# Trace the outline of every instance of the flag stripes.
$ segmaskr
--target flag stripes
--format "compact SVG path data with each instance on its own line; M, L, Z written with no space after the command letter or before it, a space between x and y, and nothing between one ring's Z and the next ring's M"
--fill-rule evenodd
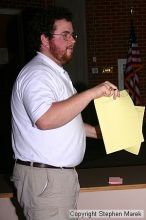
M139 49L138 46L136 39L135 31L134 28L133 21L131 21L131 27L129 43L129 48L128 53L125 70L124 75L124 86L126 90L127 90L133 101L135 105L140 105L141 103L141 98L139 86L139 75L138 77L139 72L142 68L142 66Z

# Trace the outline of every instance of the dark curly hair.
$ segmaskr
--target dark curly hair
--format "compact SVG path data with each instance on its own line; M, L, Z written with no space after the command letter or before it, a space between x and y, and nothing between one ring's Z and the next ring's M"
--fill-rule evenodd
M55 7L50 7L47 9L40 9L36 12L28 25L28 29L27 33L28 43L29 50L32 50L33 54L40 50L41 41L40 40L40 36L43 34L50 38L52 37L51 33L55 30L54 24L56 20L64 19L68 21L72 22L72 13L67 9L63 7L57 7L53 6Z

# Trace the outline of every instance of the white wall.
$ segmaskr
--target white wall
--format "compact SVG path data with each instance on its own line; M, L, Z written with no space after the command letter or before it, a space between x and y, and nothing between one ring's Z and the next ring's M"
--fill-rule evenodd
M11 202L9 198L0 198L0 220L18 220L18 218L16 214L15 208Z
M135 210L144 210L145 214L145 218L143 219L146 219L146 189L131 189L129 190L116 190L106 191L86 192L80 193L78 207L78 209L89 209L96 210L105 209L110 210L108 209L117 210L121 209L128 210L126 209ZM143 218L136 218L136 220L140 220ZM128 218L124 218L124 220L130 219ZM82 220L84 219L88 219L86 218L82 218Z
M135 210L133 209L140 210L144 210L145 214L145 218L143 220L146 219L146 189L130 189L126 190L115 190L105 191L85 192L81 192L79 196L78 207L78 209L91 209L95 210L106 209L112 209L116 210L120 209L126 209ZM0 220L18 220L18 218L16 214L15 209L11 202L9 198L1 198L0 201ZM141 218L136 218L136 220L141 220L143 219ZM82 220L87 220L87 218L82 218ZM96 218L89 218L94 220ZM124 218L124 220L129 220L126 218ZM108 218L104 218L105 220Z

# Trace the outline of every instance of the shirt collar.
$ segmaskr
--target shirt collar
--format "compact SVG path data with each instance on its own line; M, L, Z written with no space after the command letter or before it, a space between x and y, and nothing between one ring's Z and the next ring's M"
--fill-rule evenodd
M58 71L62 73L65 73L66 72L63 67L60 66L51 59L42 53L41 52L37 52L38 56L41 56L42 59L53 68L54 68Z

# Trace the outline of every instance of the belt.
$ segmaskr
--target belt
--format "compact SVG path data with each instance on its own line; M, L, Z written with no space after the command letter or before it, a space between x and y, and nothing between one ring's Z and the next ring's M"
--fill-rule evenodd
M16 159L16 163L19 164L27 166L35 167L42 168L47 168L62 169L73 169L76 167L58 167L46 164L35 162L25 161L19 160L21 159Z

